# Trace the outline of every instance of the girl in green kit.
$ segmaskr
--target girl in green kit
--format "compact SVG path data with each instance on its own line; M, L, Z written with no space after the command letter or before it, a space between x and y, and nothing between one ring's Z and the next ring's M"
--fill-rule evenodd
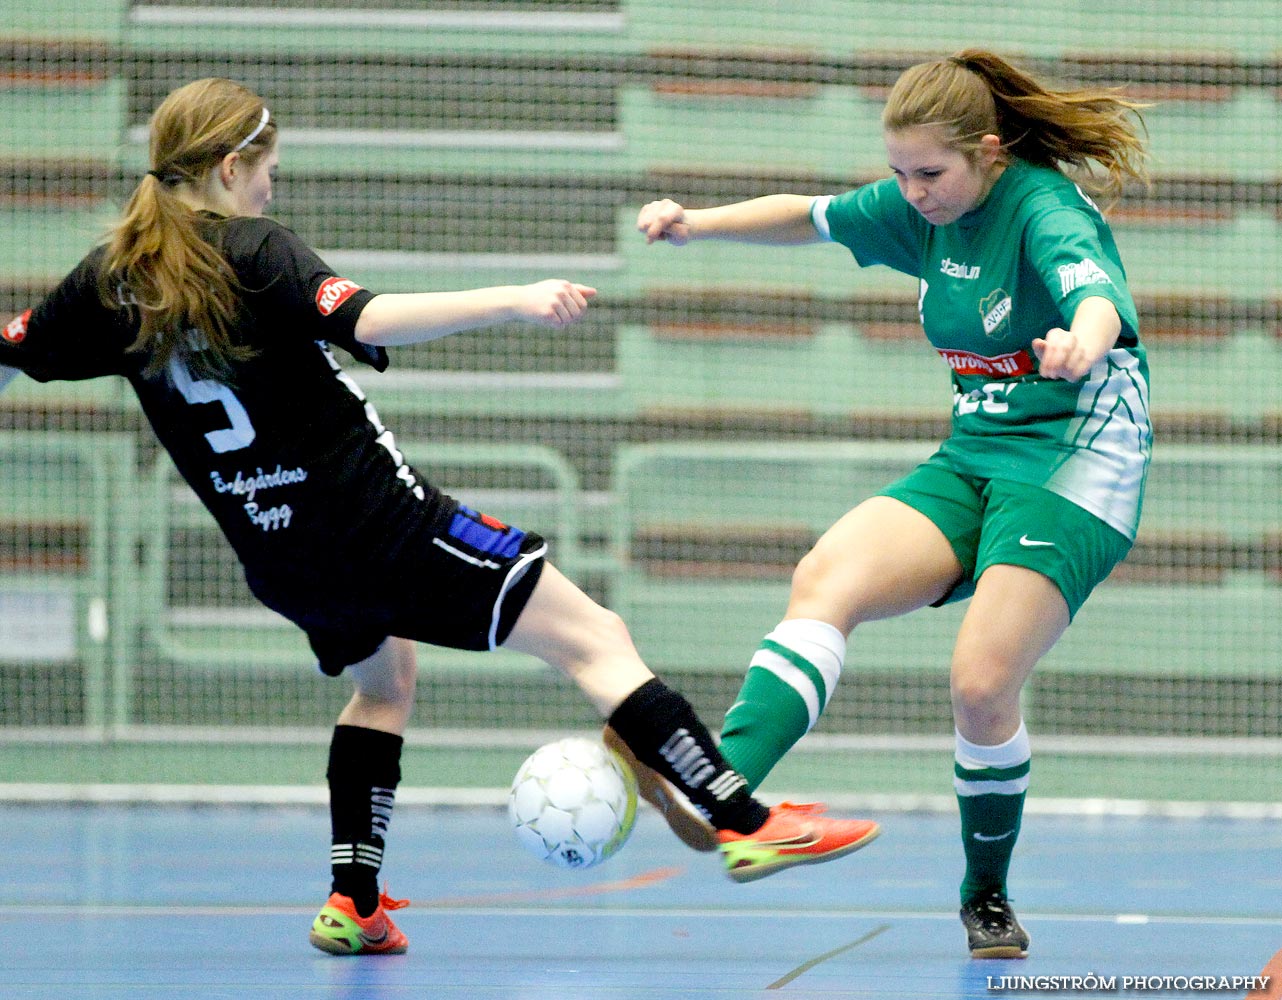
M644 206L636 225L650 243L721 239L781 246L833 241L848 247L859 265L883 264L918 278L921 326L953 380L952 433L926 463L838 519L797 566L784 619L762 642L725 722L720 751L754 788L816 721L837 682L850 634L859 624L970 597L950 663L956 739L955 777L966 860L960 914L975 958L1024 958L1030 940L1010 908L1005 885L1029 778L1030 750L1019 701L1021 687L1093 589L1127 553L1135 537L1151 448L1147 362L1122 264L1107 223L1087 191L1114 199L1128 179L1145 180L1137 106L1108 91L1055 91L985 50L971 50L907 69L893 88L882 118L891 177L830 198L783 194L697 211L664 199Z

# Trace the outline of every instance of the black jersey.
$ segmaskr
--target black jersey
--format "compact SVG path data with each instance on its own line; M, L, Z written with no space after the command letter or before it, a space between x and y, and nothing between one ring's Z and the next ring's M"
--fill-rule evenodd
M179 470L221 526L249 574L259 578L322 577L340 565L348 571L385 562L411 527L448 522L456 505L440 495L403 461L392 439L354 381L342 371L331 344L381 371L387 366L386 352L355 340L356 319L373 294L335 273L289 229L267 218L209 218L203 220L206 238L221 250L241 285L243 308L232 340L257 352L249 361L237 362L228 384L194 375L178 356L158 375L145 377L146 356L126 350L138 334L135 310L109 308L99 299L98 280L105 249L93 250L42 303L0 331L0 361L41 381L79 379L114 374L128 378L150 423ZM200 334L192 330L189 343L198 350Z

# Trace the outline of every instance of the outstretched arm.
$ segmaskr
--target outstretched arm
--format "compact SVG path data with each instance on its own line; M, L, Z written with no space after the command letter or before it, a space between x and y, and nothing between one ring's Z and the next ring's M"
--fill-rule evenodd
M597 294L594 288L559 279L550 279L527 285L492 287L453 292L380 294L369 301L356 321L355 334L357 341L374 346L395 346L429 341L455 333L510 321L522 321L559 328L577 320L586 312L588 300Z
M768 245L798 245L823 242L810 217L811 198L798 195L779 194L707 209L688 209L668 199L649 203L640 210L636 226L650 244L660 239L679 247L696 239L718 239Z

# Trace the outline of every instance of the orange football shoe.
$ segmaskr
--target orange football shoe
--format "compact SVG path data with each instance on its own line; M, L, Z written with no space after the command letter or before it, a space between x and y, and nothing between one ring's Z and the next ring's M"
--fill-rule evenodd
M360 918L351 898L337 893L331 895L314 920L309 937L310 943L318 949L337 955L397 954L406 952L408 945L407 937L393 922L387 911L407 907L410 900L395 900L384 891L380 895L378 908L368 917Z
M819 803L795 804L786 802L771 808L767 822L758 830L746 835L729 830L718 831L720 847L729 877L736 882L749 882L797 865L819 863L841 857L867 845L879 835L881 827L874 821L833 819L822 816L825 807Z

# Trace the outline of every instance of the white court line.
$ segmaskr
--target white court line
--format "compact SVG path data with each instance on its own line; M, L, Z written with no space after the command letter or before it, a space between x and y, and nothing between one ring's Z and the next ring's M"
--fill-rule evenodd
M101 803L326 805L329 791L322 785L290 785L286 786L116 783L0 783L0 803ZM1117 816L1196 820L1213 818L1261 821L1282 820L1282 803L1197 801L1193 802L1065 798L1027 800L1024 815ZM823 801L834 810L855 812L952 814L957 810L954 795L900 795L836 792L823 794ZM397 803L404 806L477 807L505 807L509 789L501 787L408 787L398 788ZM808 801L814 793L781 792L771 796L772 800ZM299 743L317 742L309 735L300 737Z
M543 906L517 905L502 901L484 906L463 903L435 904L428 898L411 906L417 911L479 916L496 914L526 917L578 917L586 915L633 919L714 918L724 920L801 920L818 919L827 922L835 918L880 921L887 920L956 923L956 912L929 912L877 909L779 909L769 906L754 909L719 907L601 907L556 899ZM76 916L142 918L169 917L252 916L293 916L315 913L315 906L184 906L96 904L0 904L0 917L72 915ZM1120 913L1043 912L1021 909L1020 919L1116 925L1134 925L1282 927L1282 916L1228 916L1213 914L1184 914L1176 915Z
M1034 753L1101 756L1167 757L1172 756L1249 756L1282 757L1282 739L1266 737L1138 737L1116 736L1101 737L1081 735L1039 736L1035 738ZM944 751L951 753L954 748L954 737L945 735L906 735L811 734L793 752L864 751L911 752Z
M1048 754L1126 756L1159 758L1171 756L1247 756L1282 757L1282 738L1124 737L1054 736L1037 738L1036 752ZM246 739L270 742L273 734L284 734L279 741L290 742L290 730L274 727L216 727L147 725L110 727L110 731L88 727L42 727L0 733L0 742L97 741L109 735L112 740L202 742L212 739L234 743ZM796 755L823 754L835 751L896 752L953 752L954 737L934 735L811 734L791 752ZM445 261L463 260L467 267L489 266L506 269L525 266L618 269L623 259L612 254L523 254L481 253L438 255ZM558 730L531 729L489 730L447 728L411 732L407 738L434 745L479 746L508 737L534 746L565 734ZM512 373L439 373L451 382L492 375L514 384L528 379L539 384L590 387L612 384L618 377L607 373ZM408 252L329 249L321 251L327 260L346 254L345 262L354 264L371 259L385 266L412 268L437 256ZM320 726L313 731L327 743L333 732Z

